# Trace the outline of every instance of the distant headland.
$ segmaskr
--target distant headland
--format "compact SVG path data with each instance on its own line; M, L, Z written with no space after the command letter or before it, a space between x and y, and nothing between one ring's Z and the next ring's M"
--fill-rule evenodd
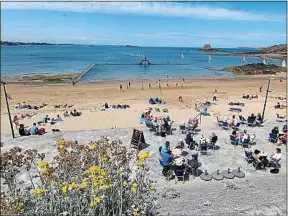
M26 45L31 46L35 46L35 45L39 46L46 45L44 46L51 45L49 46L53 45L51 46L58 45L74 45L72 44L57 44L47 43L31 42L19 42L5 41L1 41L0 44L1 42L1 46L22 46Z

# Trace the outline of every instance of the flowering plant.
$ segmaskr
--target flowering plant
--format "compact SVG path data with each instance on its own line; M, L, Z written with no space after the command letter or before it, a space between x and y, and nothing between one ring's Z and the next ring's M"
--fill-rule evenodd
M83 146L76 141L67 141L63 139L58 139L58 155L54 157L50 163L44 161L45 155L40 153L36 150L26 150L16 147L1 155L1 177L3 189L1 195L1 212L5 215L13 215L17 214L26 215L58 215L62 214L71 215L153 215L155 212L155 203L153 183L147 176L147 167L145 162L150 155L146 152L142 152L137 156L135 152L130 152L124 147L120 141L114 141L110 142L107 138L103 137L99 140ZM28 176L29 182L20 181L18 176L24 173ZM138 166L134 166L135 162Z

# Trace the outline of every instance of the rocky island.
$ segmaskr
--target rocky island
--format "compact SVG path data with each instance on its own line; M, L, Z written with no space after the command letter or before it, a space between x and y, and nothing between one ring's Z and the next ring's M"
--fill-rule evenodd
M203 47L198 50L198 51L207 52L216 52L220 50L214 49L212 48L210 44L205 44Z
M266 65L262 63L258 63L256 64L248 64L239 66L227 67L224 68L220 71L228 71L238 75L263 75L274 74L283 72L287 72L287 68L285 67L275 66L277 65L272 64Z

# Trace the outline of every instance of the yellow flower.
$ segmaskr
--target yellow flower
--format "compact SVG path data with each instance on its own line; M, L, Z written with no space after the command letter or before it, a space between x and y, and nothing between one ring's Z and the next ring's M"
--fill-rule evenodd
M70 185L69 183L68 189L71 190L75 189L79 186L74 182L73 181Z
M32 196L36 197L37 196L43 196L41 195L45 194L46 190L45 190L41 188L36 188L38 189L34 189L32 192Z
M136 193L137 189L137 184L135 183L133 183L131 188L132 192Z
M48 167L48 163L43 161L42 161L38 163L37 167L40 168L47 168Z
M144 161L143 160L139 160L138 159L137 164L139 167L143 167L144 165Z
M64 149L65 145L64 147L64 144L60 144L58 147L58 150L60 150Z
M24 208L24 204L22 203L17 203L15 209L16 212L18 213L22 212Z
M88 187L89 185L87 181L83 181L80 185L80 189L81 187L83 189Z
M90 146L91 151L92 150L95 150L96 148L96 144L94 144Z
M127 187L128 185L127 181L124 181L123 184L124 187Z
M68 186L62 186L61 189L64 195L66 196L68 192Z
M60 145L64 145L65 143L65 139L63 138L58 139L57 141Z
M139 155L139 159L142 160L148 158L149 158L149 152L141 152Z
M94 198L94 200L90 202L89 206L92 207L96 206L101 200L99 197L95 197L97 198Z
M95 174L96 172L100 170L100 167L98 166L93 166L89 168L89 173Z

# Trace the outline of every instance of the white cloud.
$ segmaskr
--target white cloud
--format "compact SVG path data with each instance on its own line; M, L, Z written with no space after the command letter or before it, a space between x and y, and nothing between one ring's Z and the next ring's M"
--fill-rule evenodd
M85 12L117 13L149 15L158 16L187 17L190 17L204 19L229 20L248 21L266 21L285 22L285 16L281 16L270 14L263 14L225 8L208 6L209 5L192 5L189 3L149 2L101 2L1 2L2 9L35 9L64 11Z

